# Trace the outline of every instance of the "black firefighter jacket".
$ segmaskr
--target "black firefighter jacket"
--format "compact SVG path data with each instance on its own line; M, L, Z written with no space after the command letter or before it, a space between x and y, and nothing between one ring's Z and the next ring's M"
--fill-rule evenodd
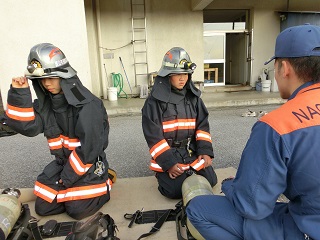
M208 119L208 112L200 96L200 91L193 85L190 74L189 79L184 89L180 91L172 89L169 82L169 77L163 77L157 76L151 93L146 100L142 110L142 126L145 138L149 147L149 151L152 157L150 165L150 169L157 172L164 172L177 163L179 163L180 167L185 170L191 167L195 170L201 170L204 166L204 161L197 162L197 155L207 155L214 157ZM183 144L181 148L176 148L171 145L175 141ZM185 144L189 138L190 140L189 146L185 146Z
M68 79L61 79L60 83L63 94L52 95L43 89L38 80L33 80L33 86L38 98L32 103L30 88L10 88L8 95L8 104L6 112L6 124L16 131L26 136L31 137L43 133L47 140L51 154L55 156L55 160L47 165L43 172L47 179L41 178L44 174L40 174L35 184L34 194L51 203L57 196L57 201L60 202L92 198L106 194L111 188L111 182L108 178L107 170L108 165L104 151L108 144L109 126L107 112L101 100L96 97L87 89L82 85L78 77L76 76ZM98 174L95 173L97 161L104 163L105 169ZM63 187L57 187L57 182L61 178L63 182Z

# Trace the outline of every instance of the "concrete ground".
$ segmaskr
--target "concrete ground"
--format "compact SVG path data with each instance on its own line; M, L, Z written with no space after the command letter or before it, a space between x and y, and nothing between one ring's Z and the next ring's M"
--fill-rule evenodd
M167 209L174 209L176 204L179 200L168 199L162 196L157 189L157 182L155 177L151 176L152 177L128 178L118 179L112 187L111 194L111 200L103 206L100 211L105 214L109 214L114 220L119 230L116 235L122 240L133 240L138 239L139 236L150 231L154 223L146 224L133 224L132 228L127 228L130 221L124 218L124 214L128 213L132 213L143 208L145 211ZM31 215L39 220L38 225L42 225L50 219L54 219L59 222L74 221L74 220L65 214L61 214L47 217L39 217L34 211L34 203L35 197L31 188L21 189L22 193L20 200L24 203L28 203L31 210ZM176 225L174 221L168 221L170 222L165 222L160 231L144 239L153 240L170 240L177 239ZM226 168L222 169L216 169L217 176L220 181L226 178L235 175L237 169L231 168ZM213 193L220 194L221 184L220 182L213 188ZM57 240L64 239L64 237L58 237Z

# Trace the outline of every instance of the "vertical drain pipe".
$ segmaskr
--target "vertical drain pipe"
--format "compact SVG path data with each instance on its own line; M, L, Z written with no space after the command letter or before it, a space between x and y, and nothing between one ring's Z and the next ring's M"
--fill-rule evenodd
M100 64L99 65L100 74L102 81L102 86L103 98L106 99L107 99L107 88L110 87L106 85L107 79L104 78L108 76L105 76L103 64L104 59L103 58L103 51L101 42L102 42L101 37L101 33L100 14L100 0L95 0L96 19L97 34L98 42L98 47Z

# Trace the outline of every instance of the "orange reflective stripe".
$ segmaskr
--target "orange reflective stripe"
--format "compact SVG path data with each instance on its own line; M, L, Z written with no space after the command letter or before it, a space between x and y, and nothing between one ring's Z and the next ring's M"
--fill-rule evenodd
M161 154L166 151L170 149L170 147L165 139L164 139L160 141L151 148L149 152L150 152L151 156L152 156L154 160L155 159Z
M149 169L151 169L153 171L159 172L163 172L162 168L153 160L151 160L150 163Z
M7 107L6 113L9 118L20 121L31 121L35 119L34 109L32 108L21 108L13 106L8 104Z
M190 164L184 164L178 163L178 165L180 169L185 171L186 170L190 169Z
M37 181L36 182L34 188L34 194L39 197L50 203L52 203L58 193L59 192Z
M198 171L204 168L204 161L203 159L199 162L197 159L192 162L193 163L188 164L184 164L178 163L179 168L185 171L186 170L190 169L190 167ZM149 168L153 171L158 172L164 172L160 165L157 164L156 161L152 160L151 159Z
M62 146L70 150L74 150L77 147L81 146L80 140L76 138L72 139L66 136L62 135L61 135L57 138L48 139L48 142L50 150L54 150L62 148Z
M77 147L81 146L80 140L76 138L73 139L65 136L61 135L61 137L63 140L63 145L64 147L70 149L68 150L73 150Z
M177 130L194 129L195 129L196 123L196 119L175 119L177 120L166 121L162 123L163 127L163 131L165 132L169 132Z
M62 142L60 137L56 138L54 138L46 140L48 141L48 143L50 150L54 150L62 148Z
M69 157L69 162L73 169L78 175L82 175L86 173L88 170L93 164L83 164L81 160L75 151L72 151L72 152Z
M197 159L191 164L189 165L194 169L198 171L204 168L204 163L205 163L204 159L201 159L199 162Z
M197 142L199 140L207 141L211 143L212 143L212 141L210 133L200 130L197 130L196 133L196 138Z
M108 190L108 185L110 190L111 189L112 183L108 178L107 182L100 184L93 185L80 187L69 188L65 190L59 191L58 195L57 196L57 201L58 203L67 201L78 200L87 199L101 196L107 194Z

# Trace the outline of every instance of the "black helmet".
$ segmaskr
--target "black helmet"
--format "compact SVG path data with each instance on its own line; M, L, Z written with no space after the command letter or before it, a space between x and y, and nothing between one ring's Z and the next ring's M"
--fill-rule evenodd
M170 74L180 74L185 73L192 74L195 68L196 68L196 64L191 62L191 60L187 52L182 48L178 47L173 47L175 48L170 49L165 55L162 62L162 65L158 73L159 76L164 77Z
M30 79L36 79L48 77L53 77L70 78L76 75L77 73L70 65L65 55L60 49L53 45L49 43L42 43L38 44L31 48L28 58L28 64L27 69L25 72L26 77Z

